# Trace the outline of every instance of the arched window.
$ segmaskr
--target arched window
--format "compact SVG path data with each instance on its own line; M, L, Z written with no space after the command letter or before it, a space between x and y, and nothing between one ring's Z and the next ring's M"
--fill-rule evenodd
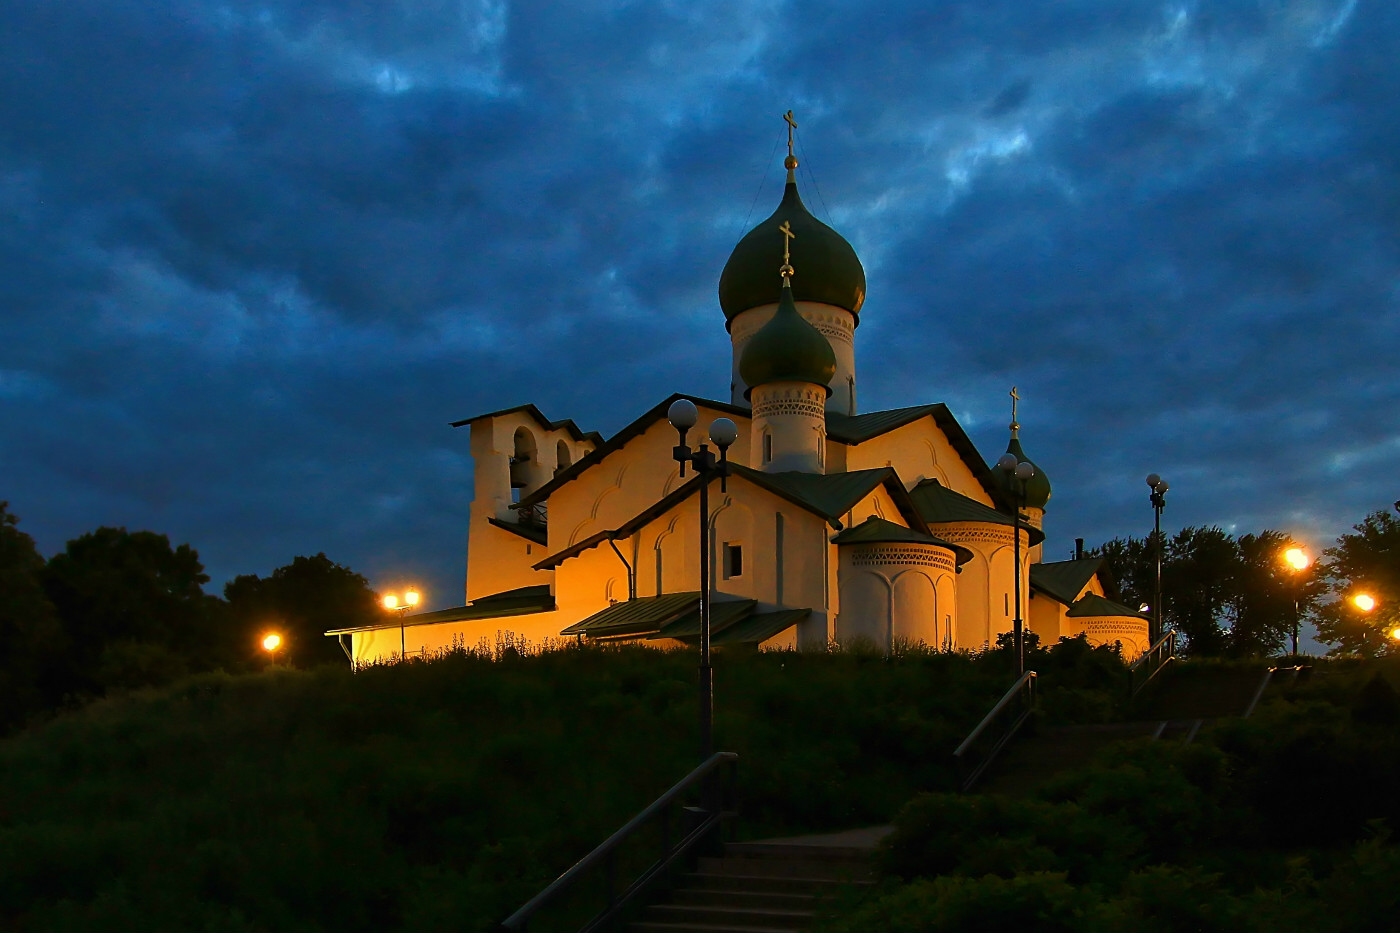
M568 446L564 440L558 440L556 447L556 464L555 475L571 466L572 461L570 452Z
M534 435L524 427L518 427L513 436L513 450L510 460L510 481L513 501L518 501L521 495L521 490L530 488L537 468L538 454Z
M773 458L773 442L772 435L769 431L765 430L762 436L762 463L767 464L771 462Z

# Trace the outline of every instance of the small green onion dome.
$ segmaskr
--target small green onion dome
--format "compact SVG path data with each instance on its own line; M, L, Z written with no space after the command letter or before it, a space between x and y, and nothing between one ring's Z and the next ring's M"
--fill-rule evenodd
M739 370L743 380L750 387L785 381L810 383L827 387L836 370L835 355L827 339L800 315L796 308L792 289L785 285L780 288L781 295L776 313L749 341L741 354Z
M1013 436L1006 451L1016 457L1018 462L1029 462L1034 468L1034 473L1031 478L1025 481L1025 497L1024 504L1026 508L1044 509L1052 494L1051 484L1045 473L1026 456L1018 437ZM1008 502L1014 502L1016 498L1015 485L1017 481L1002 470L994 469L997 484L1006 495Z
M793 234L792 248L803 256L803 274L795 278L791 285L795 300L823 303L843 308L857 317L865 297L866 280L863 268L853 248L842 236L812 215L802 202L791 170L781 203L772 215L749 231L732 251L719 280L719 300L728 322L743 312L779 300L780 283L775 281L772 272L782 264L784 238L778 229L786 222Z

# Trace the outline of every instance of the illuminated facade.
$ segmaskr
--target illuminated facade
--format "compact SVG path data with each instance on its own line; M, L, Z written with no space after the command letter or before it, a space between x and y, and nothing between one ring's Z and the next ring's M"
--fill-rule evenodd
M738 425L725 489L711 483L709 533L714 644L818 650L859 639L885 650L902 641L977 651L1013 628L1016 574L1021 575L1022 617L1044 643L1084 633L1092 643L1121 642L1129 657L1146 648L1147 618L1112 601L1113 584L1096 560L1041 563L1042 528L1051 485L1040 469L1025 488L1019 569L1013 557L1012 493L1002 473L991 470L947 407L938 403L859 414L855 337L865 296L865 273L851 245L807 211L798 193L790 150L786 189L777 210L739 241L720 277L719 296L732 344L733 374L727 401L689 396L699 413L689 443L705 442L712 422L727 417ZM496 642L504 634L539 644L563 639L632 640L666 647L696 641L701 543L696 476L682 476L671 453L678 434L665 417L674 397L662 400L609 439L580 430L572 421L550 421L532 404L466 419L475 468L464 607L389 620L381 627L335 631L354 662ZM1020 445L1014 411L1010 452L1027 459Z

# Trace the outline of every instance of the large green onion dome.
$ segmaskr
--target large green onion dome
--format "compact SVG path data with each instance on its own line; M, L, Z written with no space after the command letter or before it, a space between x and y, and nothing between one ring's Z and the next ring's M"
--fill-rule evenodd
M772 273L783 261L783 236L778 230L786 221L793 235L792 248L803 256L803 275L794 278L791 286L795 300L823 303L843 308L857 316L865 298L866 282L864 270L853 248L842 236L812 215L803 204L791 169L797 161L790 158L787 184L781 203L772 215L749 231L735 247L722 272L719 283L719 300L727 321L750 309L778 301L780 288Z
M796 308L792 290L786 283L779 288L781 295L776 313L749 341L742 352L739 369L741 377L748 386L754 387L777 382L803 382L827 387L836 370L835 355L827 339L800 315ZM778 257L780 263L783 259L781 252Z
M1034 468L1034 473L1031 478L1025 481L1025 497L1024 504L1026 508L1044 509L1052 494L1051 484L1045 473L1026 456L1018 437L1013 434L1006 451L1016 457L1018 462L1030 462ZM1015 503L1017 494L1016 486L1019 482L1003 470L993 469L996 481L1008 502Z

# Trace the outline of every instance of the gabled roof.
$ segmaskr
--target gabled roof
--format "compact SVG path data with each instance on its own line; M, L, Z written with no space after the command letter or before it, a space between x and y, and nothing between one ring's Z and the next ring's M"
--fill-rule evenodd
M925 479L908 492L924 521L931 526L944 523L967 522L977 522L1010 526L1014 523L1012 517L944 486L935 479ZM1030 545L1036 545L1046 538L1043 532L1023 523L1029 535Z
M689 496L698 489L702 477L697 475L669 494L635 515L617 528L596 533L558 552L547 556L532 566L536 570L550 570L569 559L606 541L624 539Z
M492 517L487 520L489 524L538 544L547 545L547 529L541 525L526 525L516 522L506 521Z
M461 427L483 419L519 412L526 412L538 422L541 426L551 430L566 429L577 440L589 440L595 444L603 444L603 436L597 432L583 432L571 418L552 422L533 404L526 404L482 414L450 423L451 427Z
M700 596L699 592L683 592L649 597L641 597L617 603L562 630L561 635L584 634L594 638L646 634L653 632L698 606Z
M747 481L820 516L838 531L843 527L839 516L848 511L866 495L883 484L905 518L921 532L927 529L892 467L827 475L790 472L768 474L730 463L730 478ZM545 558L532 566L537 570L554 569L565 561L607 541L625 539L696 492L702 480L700 476L695 477L614 529L601 531Z
M1000 491L990 470L972 442L945 404L939 403L850 416L826 412L826 434L831 440L850 445L859 444L904 426L926 416L932 417L979 483L994 501L1000 502ZM671 403L684 397L697 405L737 419L751 419L752 413L749 407L677 392L651 408L604 442L600 437L593 450L521 500L521 505L530 505L545 500L557 490L644 432L656 422L664 419ZM537 412L533 406L522 406ZM596 433L587 436L597 439Z
M993 501L1001 502L1000 490L990 469L973 443L946 405L941 402L897 409L847 416L828 412L826 418L827 437L848 444L859 444L897 429L926 416L931 416L955 450Z
M752 615L758 600L749 599L714 601L711 607L711 636ZM692 637L699 638L701 628L701 622L698 604L695 609L661 627L658 632L647 637L652 639L669 638L683 639Z
M744 478L824 518L836 529L842 529L840 518L871 492L883 485L894 500L902 515L916 530L925 531L923 520L893 468L888 467L831 474L818 474L792 471L788 472L766 473L735 464L731 466L731 475Z
M483 620L552 611L556 606L549 584L524 587L480 598L466 606L399 617L377 624L329 630L323 634L329 636L442 623Z
M1102 558L1084 558L1063 561L1034 564L1030 569L1030 586L1067 606L1073 604L1086 585L1095 575L1104 562Z
M841 532L830 540L839 545L883 543L908 543L931 544L954 552L957 566L972 558L972 552L963 546L951 543L935 536L911 529L872 515L859 525Z
M606 441L600 441L594 449L527 496L522 498L520 505L531 505L545 500L559 488L574 479L613 452L623 447L629 441L645 432L656 421L664 419L671 404L678 399L684 398L703 408L707 408L747 419L751 416L751 409L694 396L677 393L670 396L640 416Z
M716 635L712 635L711 644L716 647L739 644L757 645L775 636L807 618L811 613L812 609L791 609L767 613L754 614L726 628Z
M1066 613L1066 617L1128 617L1136 619L1148 619L1145 614L1096 594L1088 594L1074 603Z

